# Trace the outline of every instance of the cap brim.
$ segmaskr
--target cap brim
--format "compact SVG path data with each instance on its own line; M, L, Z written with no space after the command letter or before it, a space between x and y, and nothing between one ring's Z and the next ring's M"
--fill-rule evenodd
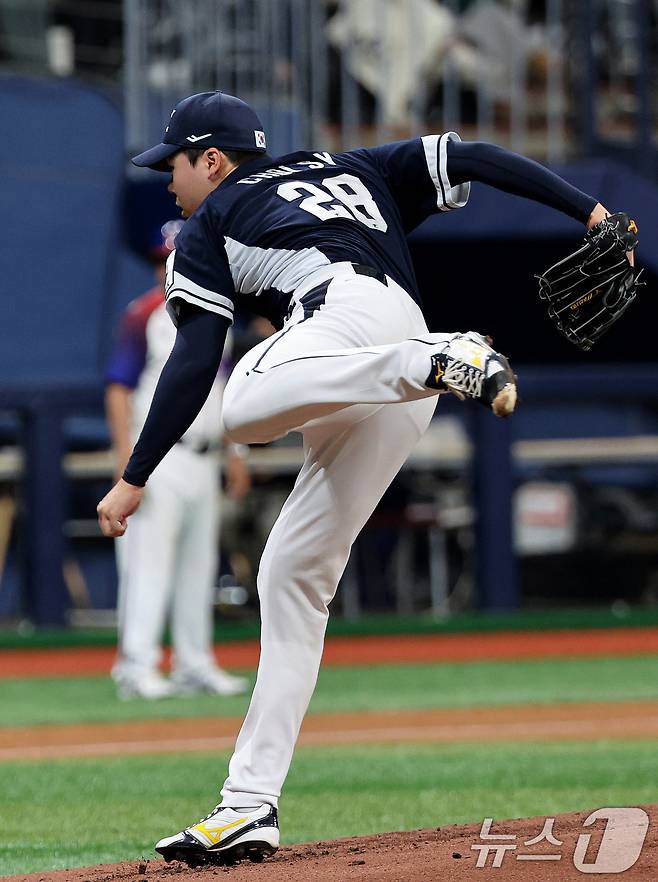
M147 167L157 171L170 171L170 167L165 161L181 149L178 145L161 143L138 155L132 158L132 162L135 166L142 167Z

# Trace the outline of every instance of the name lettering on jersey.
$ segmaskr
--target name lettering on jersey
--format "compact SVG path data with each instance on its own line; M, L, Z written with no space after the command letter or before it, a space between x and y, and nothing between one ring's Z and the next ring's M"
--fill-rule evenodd
M287 165L281 165L262 171L241 179L236 183L241 184L256 184L264 180L272 179L282 177L298 174L302 171L307 170L318 170L330 166L335 166L336 164L330 154L325 152L311 154L316 157L318 161L305 160Z
M317 152L312 154L323 162L323 164L336 166L336 163L328 152Z

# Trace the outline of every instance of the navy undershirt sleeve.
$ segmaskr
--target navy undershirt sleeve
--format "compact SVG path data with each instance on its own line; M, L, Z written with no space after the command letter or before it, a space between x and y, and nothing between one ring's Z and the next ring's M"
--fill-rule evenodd
M145 424L123 475L125 482L142 487L152 472L165 455L189 428L207 399L218 371L230 322L227 317L181 302L177 333L174 347L162 371Z
M469 181L478 181L512 194L528 198L554 208L581 222L586 223L598 200L579 190L545 167L534 161L500 147L484 142L463 142L450 140L447 147L447 171L450 182L453 186Z

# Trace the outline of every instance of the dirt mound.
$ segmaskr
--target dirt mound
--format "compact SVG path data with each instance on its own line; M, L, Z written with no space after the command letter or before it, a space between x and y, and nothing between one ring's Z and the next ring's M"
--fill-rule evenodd
M304 844L281 848L274 857L259 865L242 863L232 867L208 867L192 870L181 864L150 860L124 862L120 864L7 877L2 882L208 882L225 878L234 882L403 882L504 882L582 882L585 871L596 879L641 882L658 878L658 805L641 807L649 818L649 828L644 837L646 822L640 809L627 810L625 815L610 816L621 809L607 810L605 815L584 826L591 812L575 813L556 816L552 825L544 818L496 821L489 828L489 837L503 836L507 839L482 839L483 825L456 826ZM497 850L502 863L499 867L492 866ZM487 846L486 866L478 867ZM505 847L504 851L495 849L496 845ZM533 843L543 833L542 841ZM586 869L577 869L577 862Z

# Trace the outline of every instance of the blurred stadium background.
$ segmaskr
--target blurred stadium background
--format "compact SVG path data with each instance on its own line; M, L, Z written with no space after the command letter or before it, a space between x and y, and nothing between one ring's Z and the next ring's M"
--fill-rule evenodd
M524 404L509 424L443 399L432 426L357 542L334 611L350 621L371 613L425 614L441 622L471 612L571 608L609 610L620 619L658 608L658 378L655 295L658 274L657 1L640 0L188 0L0 0L0 165L5 221L1 238L3 319L0 325L0 624L6 634L47 626L114 627L116 577L112 545L98 534L94 506L110 485L112 466L102 408L102 374L116 320L125 304L152 284L145 253L154 229L177 212L161 178L130 166L128 157L158 139L174 103L191 92L221 87L252 102L265 121L273 155L306 146L337 150L435 131L456 130L465 138L494 141L549 163L610 207L636 215L648 287L623 320L591 353L582 354L558 336L544 316L534 278L583 234L576 223L556 213L476 186L468 210L432 219L413 235L413 251L431 329L454 330L473 327L490 334L518 368ZM223 619L256 620L254 573L264 538L294 477L300 453L295 437L280 445L252 449L255 492L226 516L217 597Z

